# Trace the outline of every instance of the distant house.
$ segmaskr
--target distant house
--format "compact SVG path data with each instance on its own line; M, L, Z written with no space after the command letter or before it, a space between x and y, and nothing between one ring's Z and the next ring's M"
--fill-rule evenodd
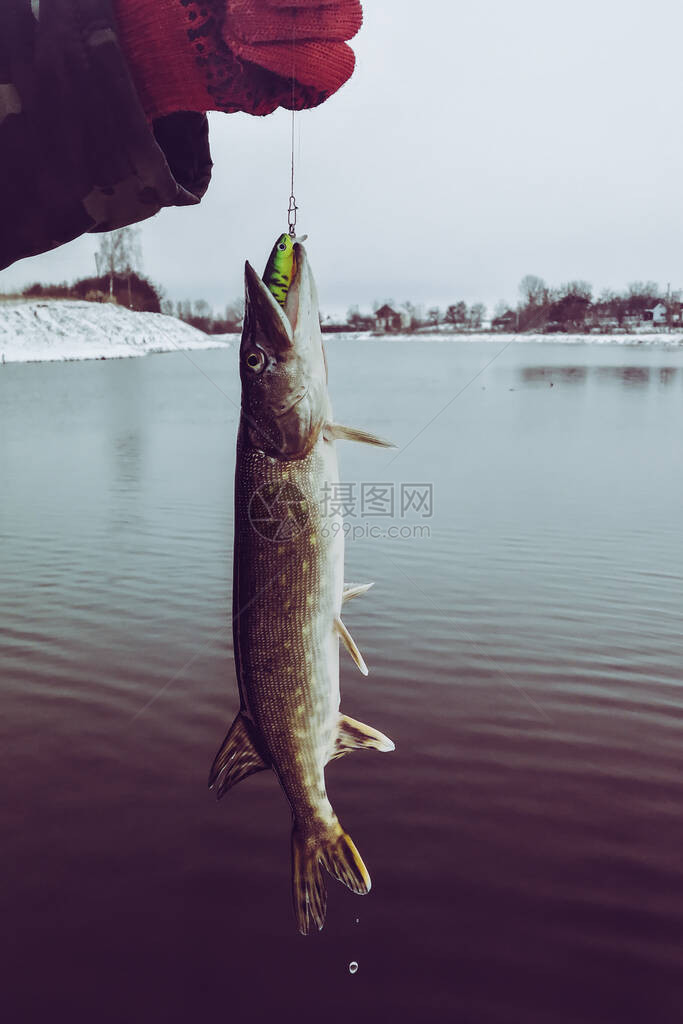
M491 323L491 327L493 330L508 331L516 329L517 325L517 315L514 311L509 310L499 316L494 318Z
M656 325L662 325L667 323L667 308L665 304L659 301L652 309L648 309L644 311L643 319Z
M389 305L385 304L378 309L375 313L375 329L382 332L393 331L398 331L402 329L404 325L404 320L402 314L392 309Z

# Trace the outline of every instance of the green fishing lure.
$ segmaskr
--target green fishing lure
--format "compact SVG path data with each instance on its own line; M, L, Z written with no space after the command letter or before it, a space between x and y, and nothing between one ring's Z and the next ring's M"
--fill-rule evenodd
M262 279L267 288L281 306L284 306L294 273L295 268L294 245L295 240L288 234L284 233L276 240L268 260Z

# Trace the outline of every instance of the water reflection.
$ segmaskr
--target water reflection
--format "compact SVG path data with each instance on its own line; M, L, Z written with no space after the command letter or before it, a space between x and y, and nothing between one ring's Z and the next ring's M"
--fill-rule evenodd
M526 383L553 383L557 381L564 383L581 383L585 381L588 371L585 366L530 366L521 368L520 373L521 379Z
M533 365L521 367L519 373L520 380L526 384L581 384L593 378L603 381L613 381L628 387L644 387L655 381L662 385L672 384L679 374L679 368L670 366L654 368L637 365L604 365L592 366Z
M651 375L651 368L644 366L599 366L594 368L593 372L595 376L602 379L613 380L626 386L637 387L642 387L646 386L650 383Z
M667 384L672 383L678 372L678 368L668 367L661 367L659 370L659 381L663 384Z
M113 438L112 451L114 456L115 488L121 491L130 491L133 487L136 491L139 489L142 477L142 452L141 437L139 432L126 431Z

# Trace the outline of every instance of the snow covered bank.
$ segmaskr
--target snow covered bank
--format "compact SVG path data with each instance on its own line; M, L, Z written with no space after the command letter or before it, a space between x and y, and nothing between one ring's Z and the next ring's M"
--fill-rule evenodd
M325 333L323 337L326 343L337 340L344 341L375 341L391 343L411 341L454 343L487 342L497 345L513 342L517 344L531 343L579 345L660 346L683 348L683 336L680 332L666 333L662 332L618 334L509 334L496 332L464 333L441 331L429 332L421 331L417 333L378 334L371 332L343 332Z
M238 336L231 335L209 336L172 317L146 312L135 312L114 304L64 300L66 301L0 302L0 361L11 362L52 361L131 357L167 351L218 348L225 347Z

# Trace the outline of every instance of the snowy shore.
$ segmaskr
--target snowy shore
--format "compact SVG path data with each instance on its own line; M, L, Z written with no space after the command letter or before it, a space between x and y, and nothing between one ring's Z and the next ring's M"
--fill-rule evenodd
M451 343L488 342L499 345L513 342L517 344L526 343L539 343L557 345L596 345L645 347L649 346L683 348L683 335L680 331L669 333L651 332L600 334L566 334L560 333L538 334L511 334L500 332L474 332L470 333L446 331L407 333L393 333L381 334L369 331L357 332L343 332L325 333L323 336L326 343L334 340L347 341L413 342L417 341Z
M147 312L135 312L115 304L65 300L56 301L14 301L0 303L0 362L58 361L133 357L177 350L194 350L226 347L237 337L233 335L210 336L173 317Z
M174 317L144 312L134 312L115 304L65 300L0 302L0 362L60 361L133 357L162 352L224 348L239 340L239 334L209 336ZM529 343L683 348L682 333L576 334L548 334L460 333L443 331L380 335L372 332L349 332L324 334L326 344L338 341L374 341L392 344L408 341L452 343L487 342L497 345Z

